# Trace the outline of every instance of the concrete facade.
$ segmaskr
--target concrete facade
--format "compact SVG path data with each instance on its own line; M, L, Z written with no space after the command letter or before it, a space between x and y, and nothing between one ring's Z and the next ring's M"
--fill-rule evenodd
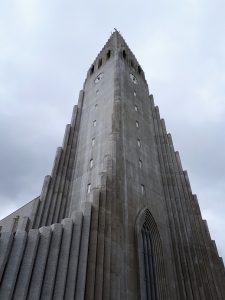
M160 118L158 107L154 105L153 97L149 92L143 71L119 32L115 31L99 54L88 72L83 89L80 93L78 105L74 107L71 123L67 125L62 146L57 151L51 176L45 178L41 195L19 210L0 221L1 230L0 243L0 299L68 299L103 300L172 299L225 299L225 272L223 262L217 252L215 242L211 240L206 222L202 219L196 196L192 194L187 172L183 171L178 152L174 150L171 136L167 133L164 120Z

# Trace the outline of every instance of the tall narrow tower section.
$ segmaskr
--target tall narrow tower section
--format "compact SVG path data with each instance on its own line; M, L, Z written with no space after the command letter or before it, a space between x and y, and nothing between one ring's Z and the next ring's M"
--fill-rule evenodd
M160 118L159 111L149 91L144 72L119 32L115 31L99 54L88 72L83 89L80 93L78 105L74 107L71 124L67 125L62 147L58 147L51 176L46 176L40 196L7 217L0 221L0 299L23 299L130 300L218 300L225 300L225 271L223 262L218 254L215 242L211 240L206 221L202 219L197 199L192 193L187 173L182 167L178 152L174 150L171 135L167 133L164 120Z

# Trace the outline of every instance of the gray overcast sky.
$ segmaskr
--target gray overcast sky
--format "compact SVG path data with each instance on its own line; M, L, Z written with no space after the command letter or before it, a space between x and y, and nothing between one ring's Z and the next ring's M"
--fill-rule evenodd
M180 153L184 169L188 170L193 192L198 195L203 217L208 220L212 238L216 240L220 254L225 258L225 157L225 29L225 0L192 0L124 1L74 1L0 0L0 189L0 219L40 194L44 176L50 173L57 145L61 145L66 123L70 122L73 105L77 103L77 98L89 67L105 43L114 27L118 28L139 61L145 73L150 88L160 109L161 115L166 121L168 131L172 133L175 147Z

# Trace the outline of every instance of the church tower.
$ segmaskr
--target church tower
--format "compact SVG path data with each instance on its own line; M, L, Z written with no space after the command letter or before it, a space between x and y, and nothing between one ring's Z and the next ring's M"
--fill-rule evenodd
M153 97L149 92L144 73L135 57L118 31L115 31L100 52L89 70L82 90L79 96L78 105L74 107L71 123L67 125L62 146L57 149L51 176L46 176L40 196L0 221L0 299L7 300L11 299L98 300L195 300L199 299L225 300L225 271L222 259L218 255L215 243L210 236L206 222L202 218L197 199L192 193L187 173L182 167L178 152L174 150L171 135L167 133L164 120L160 118L158 107L154 103Z

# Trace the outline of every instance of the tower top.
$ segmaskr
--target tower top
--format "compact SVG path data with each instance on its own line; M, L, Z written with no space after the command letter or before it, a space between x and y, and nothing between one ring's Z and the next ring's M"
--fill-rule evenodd
M91 75L103 64L105 60L109 59L112 56L118 56L116 57L121 58L125 59L132 69L141 75L145 81L145 76L143 71L138 61L133 53L130 49L122 35L117 29L118 28L114 28L114 29L106 43L98 54L96 58L88 71L87 76Z

